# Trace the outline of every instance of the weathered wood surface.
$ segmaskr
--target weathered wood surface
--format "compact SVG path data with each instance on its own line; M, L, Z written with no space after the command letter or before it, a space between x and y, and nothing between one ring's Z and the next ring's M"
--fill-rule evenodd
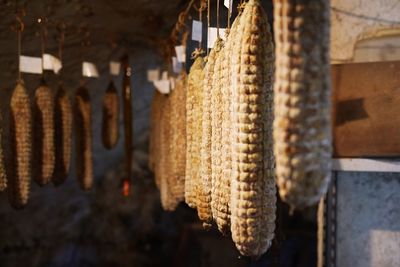
M390 62L358 63L332 65L333 92L333 117L334 157L396 157L400 156L400 61L394 61Z

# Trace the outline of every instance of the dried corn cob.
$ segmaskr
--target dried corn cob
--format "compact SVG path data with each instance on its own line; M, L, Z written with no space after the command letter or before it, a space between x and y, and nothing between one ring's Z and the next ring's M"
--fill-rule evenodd
M211 115L213 107L212 104L212 94L215 85L213 80L215 63L219 53L223 45L222 39L218 39L215 44L208 57L204 70L203 96L202 107L202 126L199 131L202 131L200 155L200 182L202 190L199 190L197 209L199 218L204 222L204 226L210 226L212 221L211 198L211 194L213 185L212 180L212 157L211 153L212 141L212 121Z
M23 208L28 202L31 179L31 151L32 141L31 136L32 128L32 118L30 100L24 85L23 81L18 81L11 98L10 107L10 135L11 143L10 154L11 158L10 167L10 176L8 181L9 187L9 197L11 205L16 208Z
M317 214L317 226L318 224L317 233L317 267L322 267L324 266L325 258L324 253L325 255L325 208L326 210L325 204L325 200L323 196L320 200L318 207Z
M284 1L280 0L275 2L275 35L277 56L276 61L277 67L275 76L276 80L274 87L275 97L275 114L274 131L275 153L277 164L277 181L281 198L293 208L301 208L315 204L326 191L330 179L331 163L331 126L330 97L331 92L330 79L329 48L329 1L320 0L314 1Z
M175 210L179 202L173 194L172 189L176 181L176 180L172 173L171 168L172 159L171 156L171 143L172 139L171 118L172 120L171 111L171 97L169 96L165 101L162 112L160 132L161 132L160 145L160 173L159 171L160 179L160 186L161 200L163 208L171 211Z
M54 136L55 132L54 125L54 108L53 95L51 89L43 82L36 90L33 105L33 121L35 122L33 126L33 151L34 155L33 160L33 178L38 185L43 186L49 183L53 175L55 164L55 143Z
M235 45L233 51L232 93L231 97L232 109L232 170L231 193L231 227L232 237L240 253L246 256L257 257L264 253L270 246L274 236L276 203L276 193L274 173L274 164L272 142L272 98L273 48L272 39L266 15L261 6L259 0L250 0L246 5L241 16L238 31L235 37Z
M66 93L63 87L60 85L56 94L55 99L55 143L55 168L53 178L52 180L53 184L57 186L60 185L67 179L70 166L71 153L72 143L72 109L71 102L69 97Z
M0 126L0 191L4 191L7 186L7 175L4 162L4 152L1 140L2 140L3 132L3 130ZM0 123L3 123L3 118L1 114L0 115ZM5 124L0 124L3 125Z
M171 194L179 201L183 201L184 199L185 172L186 158L186 84L187 76L184 70L177 81L175 88L170 94L171 108L171 126L172 134L171 139L170 156L172 160L171 167L171 175L174 177L175 181L171 188Z
M204 74L204 67L205 63L203 57L197 57L194 62L190 70L188 78L187 96L186 98L187 126L186 130L187 134L186 163L185 200L190 207L195 208L197 204L197 194L198 182L200 178L199 169L200 159L199 155L200 151L201 133L199 133L199 129L201 129L202 97Z
M102 137L102 141L105 148L110 149L114 148L118 141L119 135L119 106L118 93L112 81L110 83L105 93L103 100Z
M226 40L224 50L220 53L223 53L223 59L221 59L221 71L222 71L219 83L220 83L220 94L217 107L215 107L217 112L212 115L213 121L213 127L221 127L221 164L221 172L220 176L216 177L213 187L212 203L213 217L220 231L225 235L230 231L230 202L231 192L230 188L231 180L231 142L230 138L231 132L231 124L230 113L231 105L230 101L231 91L231 82L230 78L232 69L231 58L233 50L234 38L237 34L237 30L240 19L240 14L233 23L229 34ZM216 119L220 116L221 120L218 122Z
M76 140L77 176L79 183L82 189L86 191L91 189L93 182L93 173L92 138L91 114L90 97L88 90L84 87L81 87L77 89L75 97L76 104L75 111L75 118Z
M158 153L157 147L158 148L159 147L158 142L160 121L160 117L162 108L163 100L165 97L157 90L155 90L152 103L151 105L150 124L149 148L149 169L153 171L154 172L155 170L156 160ZM157 178L156 176L156 183L158 186Z

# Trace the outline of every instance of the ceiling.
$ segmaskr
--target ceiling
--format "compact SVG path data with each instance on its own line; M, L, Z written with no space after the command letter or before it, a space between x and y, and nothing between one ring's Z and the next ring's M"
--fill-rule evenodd
M58 52L57 38L61 35L56 27L62 23L66 25L64 51L72 49L76 52L70 56L78 59L78 57L97 58L99 49L113 50L118 49L130 53L136 49L157 44L161 40L167 37L176 21L179 13L187 6L188 0L170 0L166 1L150 0L51 0L41 1L37 0L23 1L0 0L0 59L3 65L9 66L7 71L16 72L17 44L16 33L11 30L11 26L18 25L15 16L17 8L24 10L26 14L23 18L25 29L22 35L22 54L33 56L40 56L41 48L40 26L37 22L38 18L45 17L47 22L47 37L45 41L46 51L54 53ZM86 48L81 47L83 42L91 45Z

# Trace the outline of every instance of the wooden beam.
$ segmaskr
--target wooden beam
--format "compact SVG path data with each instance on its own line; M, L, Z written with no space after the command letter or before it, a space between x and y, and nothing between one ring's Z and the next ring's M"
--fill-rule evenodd
M400 157L400 61L393 61L391 62L356 63L333 65L332 70L333 92L333 121L334 157Z

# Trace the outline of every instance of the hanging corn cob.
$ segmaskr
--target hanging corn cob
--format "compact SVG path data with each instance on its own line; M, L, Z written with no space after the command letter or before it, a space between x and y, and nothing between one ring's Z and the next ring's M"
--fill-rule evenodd
M75 97L76 104L75 111L75 115L76 143L76 155L77 159L76 163L77 173L77 177L81 188L86 191L91 189L93 182L93 166L92 143L91 109L90 102L90 96L88 90L84 87L79 87L76 92Z
M272 39L266 15L260 4L259 0L250 0L246 5L240 18L239 28L235 37L233 53L232 92L231 98L232 108L232 169L231 192L231 227L232 237L240 253L245 256L258 257L268 249L274 236L276 203L276 194L274 172L274 164L272 142L272 97L273 49Z
M6 189L7 185L7 175L5 166L4 161L4 151L3 146L1 141L3 136L3 130L0 126L0 191L4 191ZM0 123L3 123L0 125L4 125L3 122L3 118L1 114L0 115Z
M35 122L33 126L33 150L34 154L33 161L33 178L38 185L43 186L49 183L53 175L55 163L54 122L54 108L53 95L51 90L43 81L40 86L36 90L33 105L33 121Z
M71 153L72 143L72 108L70 99L61 84L57 91L55 98L54 112L55 116L55 168L53 177L52 181L56 186L60 185L67 179L70 166Z
M212 190L211 194L212 198L211 204L213 217L220 231L225 235L228 231L231 219L226 216L229 211L228 205L230 199L225 197L230 196L230 183L229 179L224 179L223 175L222 156L223 143L222 142L223 120L222 116L224 111L222 92L224 87L229 87L228 83L229 83L228 79L225 79L224 75L228 74L225 70L230 65L223 65L229 63L225 61L226 46L222 48L222 41L216 48L217 50L221 50L218 54L215 64L214 73L212 79L213 87L211 91L211 123L212 133L211 137L212 143L211 148L212 168Z
M151 105L150 124L149 148L149 169L155 172L157 162L159 143L158 138L159 140L160 117L162 110L163 100L165 97L157 90L155 90L152 103ZM159 186L159 182L156 175L156 185Z
M274 132L275 152L277 167L277 181L281 198L293 208L301 208L315 204L326 191L330 179L331 163L331 122L330 99L331 90L330 83L329 48L329 1L322 0L312 1L305 1L279 0L274 2L276 53L276 81L274 86L275 98L275 113Z
M232 62L231 62L235 38L240 20L241 13L239 13L232 26L226 40L224 48L221 53L221 75L219 81L219 94L212 97L215 98L215 105L212 116L213 122L213 128L221 127L220 145L221 153L218 155L220 164L220 175L216 176L213 187L212 198L213 217L220 231L225 235L230 231L230 203L231 191L230 187L231 181L231 142L230 138L231 132L231 120L230 116L231 103L230 99L231 95L231 82Z
M158 108L158 117L156 118L156 122L154 144L156 151L154 159L154 169L156 184L160 191L161 193L161 178L162 174L161 167L161 159L163 156L163 150L166 147L162 147L162 126L163 114L164 106L165 106L169 96L159 93L160 99L160 104Z
M10 167L10 176L8 182L9 197L11 205L16 208L23 208L28 202L31 179L31 151L32 141L31 137L32 117L29 97L25 88L23 81L19 79L12 95L10 105L10 135L11 143L10 154L11 158Z
M218 39L215 44L208 57L204 69L203 97L202 106L202 118L200 131L202 131L201 139L200 160L200 171L199 169L201 189L199 191L197 209L199 218L204 222L204 226L210 226L212 221L211 199L212 185L212 157L211 152L212 140L212 136L211 113L213 108L212 103L212 92L215 88L213 79L215 62L222 47L223 43L222 39Z
M317 267L322 267L326 264L324 264L325 260L325 230L325 209L326 209L325 205L325 201L324 197L322 197L318 205L317 216L317 226L318 224L317 233Z
M175 178L172 174L171 169L172 158L171 157L171 143L172 139L171 118L172 120L171 111L171 98L172 97L168 96L165 101L162 111L160 132L160 163L160 170L158 174L160 178L160 184L161 202L164 209L171 211L175 210L179 202L173 194L172 192L172 188L175 182Z
M204 67L205 63L203 57L199 56L195 60L190 70L188 78L188 83L186 100L187 124L186 128L187 138L186 158L185 187L185 201L191 208L195 208L197 204L197 194L200 189L199 181L200 177L199 170L200 159L199 155L200 151L201 133L201 127L202 101L204 73Z
M118 141L119 135L119 106L118 93L112 81L110 83L105 93L103 100L102 137L102 141L105 148L110 149L114 148Z
M175 88L170 94L171 108L171 127L172 133L170 147L171 145L169 158L170 156L172 160L171 167L171 175L174 177L175 181L171 188L171 194L179 201L183 201L184 199L185 172L186 160L186 96L187 76L185 71L182 72L177 82Z

